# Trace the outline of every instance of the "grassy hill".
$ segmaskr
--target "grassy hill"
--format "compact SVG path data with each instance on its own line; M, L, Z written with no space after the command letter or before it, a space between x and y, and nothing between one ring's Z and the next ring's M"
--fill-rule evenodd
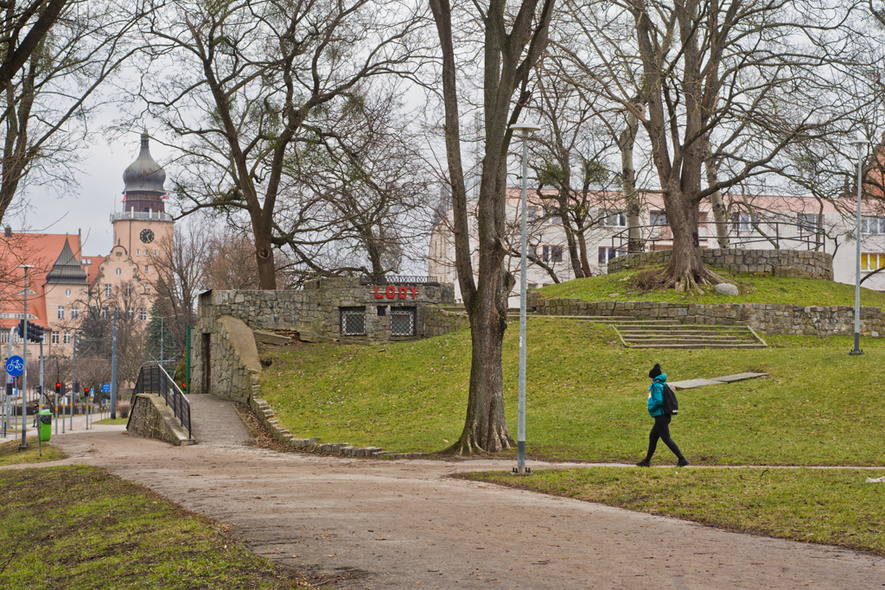
M648 273L659 269L645 268L583 279L574 280L541 288L539 292L543 297L560 298L573 298L589 301L623 300L638 301L658 301L676 303L716 304L729 303L760 303L811 306L854 305L855 286L819 279L797 278L735 273L724 269L714 268L715 272L738 287L740 294L737 298L714 293L712 288L705 294L678 293L673 290L647 290L645 286ZM885 307L885 293L868 289L861 286L861 306Z
M885 354L881 340L862 338L863 356L850 356L852 338L765 337L771 348L758 350L628 350L619 345L612 329L602 325L547 318L530 318L527 329L527 451L529 456L566 460L635 462L643 453L650 421L645 408L649 367L660 361L671 381L725 375L748 371L769 373L769 378L682 391L679 414L672 426L673 434L691 462L708 464L885 465L885 453L879 440L885 415L880 372ZM380 447L397 452L435 452L458 437L464 421L469 371L469 332L463 331L437 338L372 346L340 345L308 345L272 353L273 363L262 376L262 394L273 405L282 424L297 436ZM506 334L504 371L506 413L511 432L515 434L517 402L518 328L513 324Z

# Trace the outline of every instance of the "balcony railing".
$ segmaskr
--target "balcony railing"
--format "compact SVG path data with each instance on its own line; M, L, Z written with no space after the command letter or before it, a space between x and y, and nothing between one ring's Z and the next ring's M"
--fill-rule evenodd
M771 249L800 249L825 252L826 243L823 232L820 228L789 222L728 222L728 247L733 248L751 249L757 244L768 244ZM630 253L672 249L672 229L665 225L647 225L638 227L641 238L631 244L629 237L630 228L626 228L612 235L611 243L613 250ZM698 246L708 248L718 248L717 223L712 221L698 223Z
M165 221L172 222L174 218L169 214L164 212L158 211L139 212L133 211L125 211L123 212L117 212L110 215L110 221L112 222L120 220L132 220Z

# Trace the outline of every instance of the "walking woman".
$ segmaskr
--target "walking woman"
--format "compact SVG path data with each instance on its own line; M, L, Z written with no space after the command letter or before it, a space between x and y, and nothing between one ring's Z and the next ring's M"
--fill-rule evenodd
M682 454L679 448L670 436L669 427L672 416L664 412L663 389L667 376L663 373L659 364L655 364L649 373L652 382L650 386L647 404L648 411L655 423L650 432L648 450L645 458L636 465L640 467L649 467L659 439L663 440L664 444L672 451L677 458L677 466L688 466L688 462Z

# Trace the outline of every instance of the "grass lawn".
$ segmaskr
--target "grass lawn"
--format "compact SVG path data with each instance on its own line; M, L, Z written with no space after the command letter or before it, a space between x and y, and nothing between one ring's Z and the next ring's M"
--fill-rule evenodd
M680 411L670 430L690 462L709 465L885 465L885 447L880 443L885 414L880 373L885 357L885 340L863 338L864 356L849 356L853 339L767 336L768 350L630 350L620 346L611 327L551 318L529 318L527 338L527 451L529 458L602 462L635 462L643 456L651 421L646 411L647 371L660 361L670 381L719 376L749 371L768 373L771 377L680 392ZM282 424L298 437L320 437L325 441L377 446L395 452L436 452L458 437L464 421L469 373L469 332L462 331L438 338L373 346L312 345L271 353L274 363L262 375L262 394L274 408ZM512 324L505 338L504 367L506 415L514 435L516 426L518 361L518 328ZM663 446L655 459L669 464L668 452Z
M231 589L285 589L305 587L304 578L295 571L254 555L227 535L217 524L188 512L140 486L126 482L100 469L87 467L50 467L46 468L0 471L0 584L0 588L57 589L162 589L166 590Z
M560 496L601 503L654 514L672 516L726 529L810 542L838 545L885 555L885 483L865 483L867 478L885 475L885 470L877 471L850 469L774 469L764 468L730 469L723 468L693 469L689 467L676 469L604 468L576 469L561 471L535 471L527 478L498 473L473 473L464 477Z
M28 447L23 450L19 450L20 442L20 438L0 444L0 466L25 464L54 461L65 458L64 454L49 445L51 443L42 443L42 456L41 458L39 443L37 436L27 436Z

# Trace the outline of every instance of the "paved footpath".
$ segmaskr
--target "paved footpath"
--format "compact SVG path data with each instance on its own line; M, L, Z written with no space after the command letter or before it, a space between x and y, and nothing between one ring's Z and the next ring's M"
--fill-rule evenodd
M248 445L248 433L229 405L204 396L193 396L196 446L179 447L123 434L119 427L76 430L53 438L53 443L70 457L61 463L100 465L124 478L139 482L188 508L225 523L258 554L307 571L341 589L481 588L486 589L779 589L885 589L885 558L830 547L731 533L683 521L446 477L458 471L486 469L509 470L513 463L490 460L451 462L420 460L386 461L273 452ZM534 470L545 465L529 462Z

